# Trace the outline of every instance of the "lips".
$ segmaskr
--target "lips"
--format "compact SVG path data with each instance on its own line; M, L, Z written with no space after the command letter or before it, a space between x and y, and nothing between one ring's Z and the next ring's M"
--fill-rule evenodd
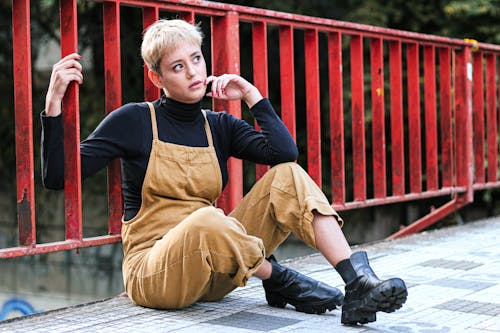
M189 88L197 88L201 86L202 85L202 81L200 80L198 80L196 81L189 86Z

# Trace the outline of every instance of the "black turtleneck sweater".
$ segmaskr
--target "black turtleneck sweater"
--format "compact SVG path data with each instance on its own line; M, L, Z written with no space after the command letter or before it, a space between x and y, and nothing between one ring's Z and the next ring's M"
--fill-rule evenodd
M136 215L141 205L141 191L152 145L152 135L150 111L146 103L131 103L123 106L108 115L80 146L82 178L88 177L105 167L114 158L121 158L122 180L122 191L124 202L125 220L129 220ZM298 150L291 136L267 99L262 99L250 109L261 128L261 132L257 132L254 128L244 121L223 112L208 111L207 115L223 179L223 187L228 183L227 161L230 156L251 161L256 163L272 165L297 160ZM154 102L158 127L159 139L165 142L194 147L207 147L208 143L204 127L204 118L201 112L201 103L185 104L164 97ZM42 112L42 175L44 186L51 189L62 189L64 185L63 125L61 117L46 117Z

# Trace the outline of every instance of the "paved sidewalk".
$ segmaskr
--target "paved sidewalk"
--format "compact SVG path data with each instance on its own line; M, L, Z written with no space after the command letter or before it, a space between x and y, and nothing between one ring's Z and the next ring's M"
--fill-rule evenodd
M119 296L108 300L21 318L0 323L0 332L193 332L197 333L214 332L301 332L394 332L437 333L454 332L487 333L500 332L500 217L465 225L428 232L392 241L387 241L361 246L356 249L367 250L374 269L381 278L399 276L405 280L409 289L408 301L400 310L392 314L378 313L376 322L356 327L340 325L340 308L322 315L310 315L296 312L290 307L279 309L269 307L266 303L260 281L251 278L247 287L238 289L220 302L200 303L183 310L167 311L153 310L133 305L127 297ZM284 264L332 285L344 288L341 279L320 255L310 255Z

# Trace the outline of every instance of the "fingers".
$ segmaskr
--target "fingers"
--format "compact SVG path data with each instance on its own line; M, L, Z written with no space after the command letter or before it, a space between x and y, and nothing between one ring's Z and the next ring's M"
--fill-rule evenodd
M223 74L225 75L217 76L210 76L206 79L206 83L207 85L211 83L211 90L207 95L211 97L219 97L217 98L223 97L224 94L225 96L225 90L228 84L236 75L228 74Z
M247 89L246 85L250 85L248 82L238 75L234 74L224 74L220 76L209 76L206 80L207 85L211 83L212 85L210 90L207 94L207 96L216 98L225 99L240 99L244 94Z
M53 74L56 73L56 74L61 71L65 71L69 69L75 69L81 73L83 69L82 66L78 60L81 60L81 56L75 53L73 53L63 58L53 66Z
M64 57L54 65L52 71L48 89L46 96L46 100L45 115L54 117L59 115L61 112L61 102L66 92L68 86L73 80L80 84L83 84L83 68L79 61L83 58L77 53L73 53Z
M63 58L53 66L52 78L58 81L68 84L72 81L76 81L81 84L83 81L83 68L81 64L78 60L82 58L79 54L73 53Z
M72 53L67 55L60 60L60 62L63 61L70 59L81 59L82 57L81 55L75 52L76 53Z
M82 85L83 81L83 68L79 61L83 58L75 52L64 57L53 66L47 95L50 100L58 101L62 99L69 84L74 81Z
M55 87L62 86L64 87L68 85L73 81L75 81L82 85L83 81L83 75L80 69L74 68L60 68L53 71L50 84Z
M256 103L263 98L263 97L259 90L245 79L235 74L224 74L220 76L209 76L205 81L207 85L211 83L212 85L210 90L207 94L208 97L225 100L243 100L250 108Z
M73 53L66 56L59 61L53 66L53 70L67 68L74 67L82 71L82 66L79 62L82 58L82 56L76 53Z

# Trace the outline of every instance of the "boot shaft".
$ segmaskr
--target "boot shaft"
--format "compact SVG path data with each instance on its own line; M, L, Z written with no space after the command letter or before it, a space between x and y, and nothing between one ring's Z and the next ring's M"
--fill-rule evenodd
M354 253L353 253L349 259L355 272L358 277L363 276L367 277L367 278L381 281L374 272L369 263L368 257L366 251L359 251Z

